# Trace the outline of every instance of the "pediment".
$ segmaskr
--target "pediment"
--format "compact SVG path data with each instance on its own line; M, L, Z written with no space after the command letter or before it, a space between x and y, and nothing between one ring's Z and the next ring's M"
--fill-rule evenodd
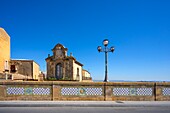
M67 47L66 49L62 44L58 43L52 50L52 51L60 49L63 50L67 51Z

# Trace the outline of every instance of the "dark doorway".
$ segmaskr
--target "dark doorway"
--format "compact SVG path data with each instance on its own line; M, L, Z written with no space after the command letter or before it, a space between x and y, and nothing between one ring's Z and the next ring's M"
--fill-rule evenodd
M62 79L63 78L62 71L62 64L60 63L59 62L56 66L56 74L55 75L57 79Z

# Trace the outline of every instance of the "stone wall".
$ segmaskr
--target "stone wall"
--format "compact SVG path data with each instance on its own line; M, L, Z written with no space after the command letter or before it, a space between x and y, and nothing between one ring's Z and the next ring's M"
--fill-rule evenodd
M16 60L12 59L10 63L11 63L11 67L12 65L16 65L15 66L16 71L15 72L11 72L12 74L16 76L18 74L25 76L24 80L25 79L31 79L38 80L38 77L40 73L38 72L40 71L39 66L37 63L32 60L18 59L19 60L15 59ZM17 79L23 79L23 77L19 78ZM15 77L14 78L15 80Z
M49 100L53 101L64 100L75 100L80 101L84 100L93 101L170 101L170 83L164 83L142 82L110 82L106 83L102 82L65 82L53 81L31 82L2 82L1 80L0 85L0 100L35 100L33 101L40 100Z
M166 82L168 83L156 83L156 88L155 86L156 92L156 98L155 96L156 100L161 101L165 101L169 100L170 102L170 82Z
M119 83L107 83L106 86L106 100L110 100L111 102L111 100L116 101L120 100L123 101L154 101L155 97L155 92L154 83L146 82L119 82L121 83L117 82Z
M10 37L9 36L3 28L0 28L0 73L3 73L5 65L5 61L7 61L9 63L10 59ZM8 65L8 70L9 68L9 64Z
M24 75L26 80L28 77L32 79L33 77L33 61L21 60L11 60L11 62L12 66L14 64L15 65L17 69L16 73L19 74ZM13 74L15 74L14 72Z
M53 83L53 98L54 102L56 100L78 100L76 101L85 100L102 101L104 100L104 84L102 83L87 83L71 82L63 83L59 83L55 82L57 83Z
M32 82L0 82L0 91L1 89L0 96L0 100L29 100L33 101L44 100L48 100L48 101L52 100L52 84L48 82L48 83Z

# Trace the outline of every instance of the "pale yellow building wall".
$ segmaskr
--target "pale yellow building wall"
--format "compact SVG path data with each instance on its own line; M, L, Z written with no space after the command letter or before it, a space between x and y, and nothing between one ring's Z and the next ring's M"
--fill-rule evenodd
M90 73L88 71L84 70L83 71L83 76L86 77L90 77Z
M33 79L38 79L39 73L40 75L40 68L38 64L34 62L33 63Z
M2 73L5 69L5 63L7 60L8 64L8 71L10 68L9 64L10 58L10 37L9 36L3 28L0 28L0 73Z
M82 66L81 66L76 63L75 62L74 60L73 63L73 80L77 80L82 81ZM77 75L77 68L79 68L79 78Z

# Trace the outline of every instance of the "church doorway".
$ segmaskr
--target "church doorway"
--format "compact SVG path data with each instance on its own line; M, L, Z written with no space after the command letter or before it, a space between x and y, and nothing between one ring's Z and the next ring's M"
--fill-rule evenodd
M62 79L63 78L62 73L62 64L60 63L59 62L56 66L56 74L55 75L57 79Z

